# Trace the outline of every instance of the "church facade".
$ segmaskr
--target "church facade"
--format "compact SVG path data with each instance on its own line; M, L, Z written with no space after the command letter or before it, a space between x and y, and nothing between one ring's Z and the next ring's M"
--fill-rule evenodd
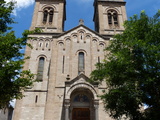
M100 84L96 83L91 84L88 81L90 74L95 68L95 64L99 62L103 62L103 60L107 54L104 49L115 34L123 32L124 28L122 23L127 19L125 5L127 3L122 0L94 0L94 14L95 32L84 25L83 20L80 20L79 25L72 29L68 31L64 31L64 23L66 19L66 11L65 7L67 0L35 0L35 6L32 23L30 29L40 28L44 32L30 35L31 39L28 40L28 43L32 45L33 49L26 47L25 55L31 57L26 62L24 66L24 70L31 70L32 73L37 74L37 79L40 81L35 83L34 84L33 88L27 89L24 93L25 97L21 100L17 100L13 118L13 120L112 120L109 116L104 109L104 105L102 100L98 96L103 94L103 91L107 89L105 83Z

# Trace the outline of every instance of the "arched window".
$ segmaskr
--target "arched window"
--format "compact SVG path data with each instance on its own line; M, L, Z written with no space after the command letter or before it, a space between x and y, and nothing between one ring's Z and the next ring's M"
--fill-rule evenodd
M40 57L39 60L38 67L37 76L37 80L42 81L43 79L44 63L45 59L44 57Z
M117 13L113 13L113 15L114 25L117 25L118 23L118 17Z
M49 16L49 22L52 23L53 19L53 11L50 11Z
M43 14L43 22L46 23L47 22L48 12L45 10Z
M81 74L79 73L84 72L84 53L83 52L79 52L78 61L78 74Z
M118 15L116 11L114 10L109 10L107 14L108 16L108 24L111 26L117 26L118 24Z
M53 10L54 12L53 8L49 7L47 7L42 11L44 11L43 14L43 23L48 23L46 22L52 23L53 21L53 12L54 14Z
M108 24L112 24L112 17L111 13L108 13Z

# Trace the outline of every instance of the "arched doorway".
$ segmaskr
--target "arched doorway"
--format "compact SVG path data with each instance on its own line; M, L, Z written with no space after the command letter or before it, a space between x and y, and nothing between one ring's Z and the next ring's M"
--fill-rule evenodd
M98 84L94 84L94 85L87 82L88 78L82 73L81 74L72 80L68 81L65 82L65 100L64 102L65 120L98 120L99 118L98 114L99 100L97 96L97 93L96 88L98 88Z
M75 89L72 93L70 97L70 120L93 120L94 116L94 97L90 90L86 88L77 88L79 89Z

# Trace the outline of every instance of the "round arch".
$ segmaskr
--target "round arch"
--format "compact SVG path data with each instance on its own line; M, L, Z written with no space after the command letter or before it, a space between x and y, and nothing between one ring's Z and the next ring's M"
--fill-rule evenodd
M106 15L108 12L108 11L112 10L118 12L116 13L120 14L120 12L117 8L109 7L110 8L106 8L105 11Z
M56 6L52 5L44 5L41 9L42 12L45 8L49 7L54 9L54 11L58 11L57 10Z
M47 56L43 54L41 54L37 56L36 60L38 60L42 57L46 59L44 60L47 61Z
M66 99L70 99L72 93L77 89L86 89L90 91L93 95L93 99L97 99L97 95L96 91L93 86L84 82L85 83L78 83L72 86L71 87L68 91L67 94L66 98L67 97Z
M98 100L97 99L97 95L96 91L93 86L89 84L86 82L79 81L78 83L71 85L66 94L65 103L65 120L68 120L68 117L71 120L82 118L84 119L88 119L92 120L96 118L97 112L97 108L95 108L95 106Z
M86 53L83 55L87 56L87 52L83 49L78 49L80 50L77 50L75 55L77 55L81 52Z

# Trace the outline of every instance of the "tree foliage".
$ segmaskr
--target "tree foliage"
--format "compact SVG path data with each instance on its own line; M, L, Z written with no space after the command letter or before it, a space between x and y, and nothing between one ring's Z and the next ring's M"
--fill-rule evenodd
M113 118L120 119L125 116L132 120L159 120L160 114L160 18L160 11L158 11L156 15L152 17L147 16L143 10L139 16L135 15L129 19L131 20L125 22L124 25L125 29L123 33L115 35L112 41L111 40L109 46L104 50L109 51L109 53L103 63L99 63L95 66L97 67L91 74L91 81L98 81L100 82L105 81L108 87L107 89L101 97L105 104L105 108L110 114ZM146 110L142 109L144 105L148 107Z
M33 31L29 31L27 30L23 33L23 37L19 38L18 39L15 35L15 33L10 26L10 25L14 23L14 19L11 16L12 12L14 8L14 3L12 2L7 3L3 0L1 0L0 3L0 109L6 107L7 104L8 106L9 101L13 99L19 99L23 97L22 91L26 89L27 87L32 85L34 80L34 74L33 74L28 70L22 71L24 62L26 58L23 57L24 54L20 51L25 45L29 45L31 47L26 41L28 39L27 35L32 33L37 32L37 30Z

